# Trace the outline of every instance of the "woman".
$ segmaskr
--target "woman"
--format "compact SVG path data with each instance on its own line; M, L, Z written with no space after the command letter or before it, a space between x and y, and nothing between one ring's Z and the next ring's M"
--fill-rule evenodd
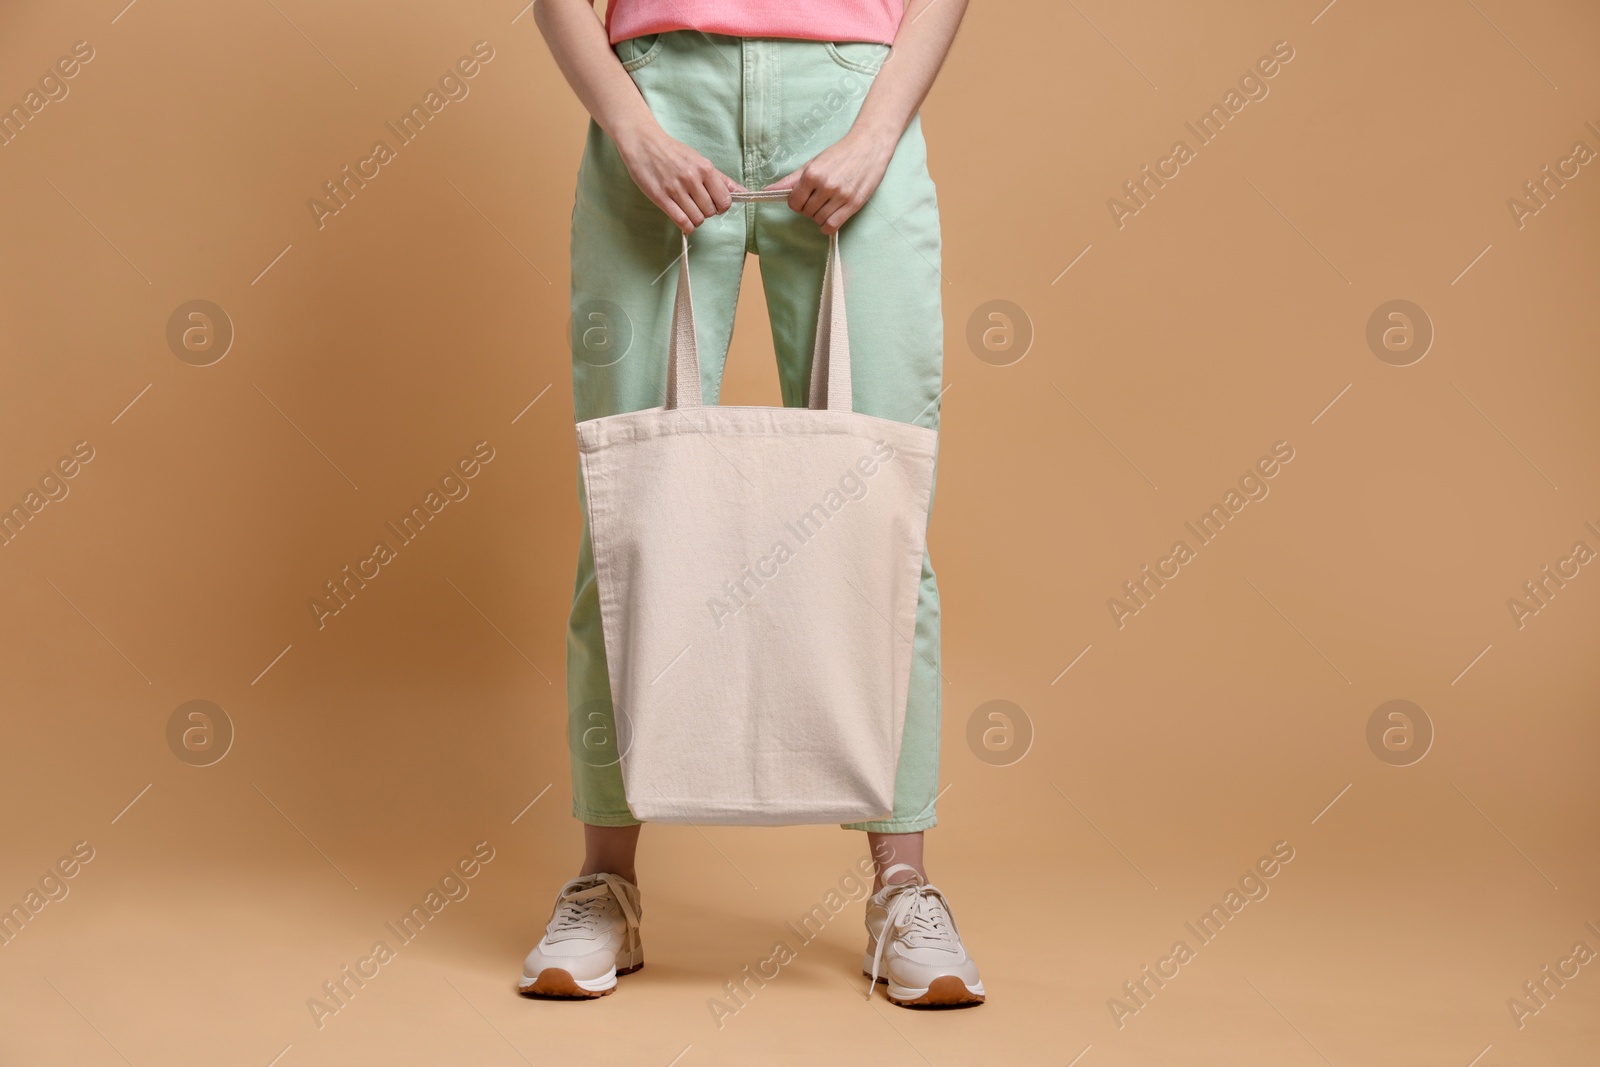
M858 412L937 429L942 362L939 214L917 114L959 26L966 0L707 0L611 0L603 28L587 0L539 0L535 19L565 77L592 116L572 216L573 379L578 421L661 405L667 364L626 353L666 352L674 285L657 283L680 257L681 233L692 236L703 396L716 402L746 254L759 255L785 405L805 406L828 236L838 232L849 288L854 407ZM642 967L635 851L640 824L629 812L616 759L593 756L590 739L615 737L590 538L584 530L568 631L568 700L573 749L573 814L585 824L586 858L578 876L563 885L544 936L525 961L520 990L529 995L594 998L614 991L618 976ZM925 556L920 587L910 688L891 816L845 827L866 831L876 866L863 969L899 1005L980 1004L985 992L941 893L926 881L922 833L935 824L940 701L938 592ZM793 187L786 202L742 203L730 213L732 191Z

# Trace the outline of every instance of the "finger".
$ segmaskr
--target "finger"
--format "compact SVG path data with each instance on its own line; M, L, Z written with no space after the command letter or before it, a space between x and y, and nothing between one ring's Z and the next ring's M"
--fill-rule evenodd
M692 235L696 226L676 204L669 202L670 208L666 209L666 213L672 220L675 226L685 235Z
M840 193L819 189L807 207L805 214L820 225L824 224L829 217L848 203L848 198Z
M717 175L727 186L729 190L740 192L750 192L745 186L724 174L719 171Z
M688 229L684 232L691 232L705 221L706 216L692 196L682 191L673 193L673 200L688 223Z
M821 214L831 201L826 191L821 188L814 188L807 199L797 211L801 214L820 223L825 216Z
M809 216L816 206L815 199L819 192L818 181L803 168L785 181L792 185L793 190L788 200L789 207L798 213Z
M785 176L771 183L769 187L774 189L789 188L793 188L798 185L803 175L804 167Z
M672 221L675 226L685 235L692 235L695 228L693 224L676 204L668 201L667 206L663 206L663 211Z
M842 225L857 213L859 209L854 204L847 204L826 217L822 227L823 234L830 236L838 231Z
M694 224L666 190L660 189L646 192L650 199L672 222L682 232L686 234L693 234Z
M699 209L704 219L718 214L724 209L719 209L714 198L713 189L705 183L698 181L692 181L687 188L687 194Z
M822 226L835 213L855 203L856 199L853 184L843 178L821 183L813 202L809 207L807 214Z
M707 184L707 188L712 198L717 214L721 214L729 210L732 205L732 199L730 193L732 186L736 184L719 172L714 172L714 177Z

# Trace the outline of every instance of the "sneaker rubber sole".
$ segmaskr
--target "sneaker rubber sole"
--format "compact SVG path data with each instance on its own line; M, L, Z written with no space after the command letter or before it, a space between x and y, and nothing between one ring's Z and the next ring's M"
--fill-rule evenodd
M920 990L897 986L881 975L876 981L886 986L886 994L891 1002L904 1007L943 1007L980 1004L985 1002L986 996L980 983L976 990L969 989L961 979L954 975L945 975L934 979L928 988ZM871 977L870 972L864 970L863 975Z
M559 968L548 968L541 970L538 976L530 981L525 976L519 984L519 992L522 996L564 999L594 999L612 994L616 990L618 977L636 972L644 965L640 962L592 981L578 981L566 970Z

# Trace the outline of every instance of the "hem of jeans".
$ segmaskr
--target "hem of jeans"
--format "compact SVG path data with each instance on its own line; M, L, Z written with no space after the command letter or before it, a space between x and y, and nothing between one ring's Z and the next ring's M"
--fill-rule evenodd
M840 824L841 828L849 830L858 830L876 833L889 833L893 834L922 832L937 825L937 818L931 815L923 818L881 820L844 824Z
M583 808L574 803L571 812L573 816L586 824L607 827L621 827L637 825L642 825L641 821L635 818L629 813L602 813Z

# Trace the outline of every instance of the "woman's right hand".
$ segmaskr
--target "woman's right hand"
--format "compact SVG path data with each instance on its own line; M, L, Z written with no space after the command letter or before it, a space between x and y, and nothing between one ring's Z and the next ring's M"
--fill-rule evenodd
M689 146L672 138L657 125L653 124L635 133L618 138L617 143L625 165L636 184L687 236L708 218L725 212L732 206L730 191L746 191L744 187L718 170L709 160Z

